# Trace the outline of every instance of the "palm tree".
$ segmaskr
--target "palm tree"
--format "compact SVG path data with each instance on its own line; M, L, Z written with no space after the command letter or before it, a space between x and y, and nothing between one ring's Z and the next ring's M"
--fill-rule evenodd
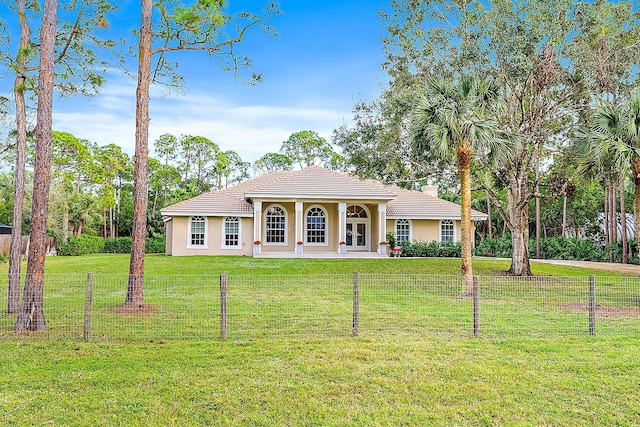
M470 295L473 288L473 279L471 255L471 197L470 166L474 154L492 155L496 158L502 157L506 152L507 141L506 134L500 130L499 125L492 114L501 104L497 88L486 79L464 76L457 80L431 79L420 98L413 116L414 146L420 152L430 152L438 156L449 157L455 152L459 169L461 193L461 269L465 282L465 295Z
M609 104L600 107L593 113L587 126L578 133L577 143L580 156L584 159L588 159L585 166L588 168L592 167L601 168L603 162L607 164L607 168L620 171L631 170L635 188L634 212L640 212L640 96L636 96L627 103L617 106ZM635 215L635 232L637 237L640 228L640 215ZM640 249L640 238L638 244Z

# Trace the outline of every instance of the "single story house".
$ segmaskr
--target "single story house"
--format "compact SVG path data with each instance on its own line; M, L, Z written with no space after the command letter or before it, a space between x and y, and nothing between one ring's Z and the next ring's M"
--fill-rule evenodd
M427 187L422 191L408 190L371 180L363 180L342 172L338 172L315 166L296 171L275 171L223 190L209 192L164 208L160 211L166 224L166 255L238 255L249 256L267 253L343 253L355 251L377 252L384 255L387 250L385 243L387 232L394 232L397 241L460 241L460 205L437 198L437 187ZM473 221L486 220L487 215L472 210Z

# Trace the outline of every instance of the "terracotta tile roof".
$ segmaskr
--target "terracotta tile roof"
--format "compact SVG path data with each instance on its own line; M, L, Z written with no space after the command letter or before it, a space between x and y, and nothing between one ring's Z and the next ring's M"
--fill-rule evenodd
M318 166L311 166L281 177L265 184L255 187L246 193L246 197L281 197L296 196L304 198L315 198L374 199L390 200L396 197L396 193L380 186L373 185L344 173L332 171Z
M251 197L280 198L288 197L297 198L324 198L360 200L365 199L376 199L387 202L387 217L394 218L455 219L460 219L460 205L437 198L418 191L411 191L370 179L362 180L346 173L331 171L317 166L313 166L297 171L276 171L250 180L224 190L209 192L161 209L161 213L166 216L182 216L198 214L205 215L222 215L226 214L249 215L253 214L252 204L247 200ZM488 216L478 211L472 211L472 219L477 220L485 220Z
M162 215L174 215L178 216L182 215L203 214L253 214L253 209L251 204L244 200L228 194L223 191L212 191L161 209Z
M387 203L387 217L392 218L412 218L435 219L461 219L460 205L435 197L431 196L420 191L416 191L402 190L402 194L397 198ZM473 220L486 220L489 216L478 211L472 210L471 215Z

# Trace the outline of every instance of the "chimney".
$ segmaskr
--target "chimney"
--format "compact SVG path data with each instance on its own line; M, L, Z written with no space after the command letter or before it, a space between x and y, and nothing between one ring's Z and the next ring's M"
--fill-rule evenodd
M425 185L421 187L422 192L425 194L430 195L428 196L438 197L438 186Z

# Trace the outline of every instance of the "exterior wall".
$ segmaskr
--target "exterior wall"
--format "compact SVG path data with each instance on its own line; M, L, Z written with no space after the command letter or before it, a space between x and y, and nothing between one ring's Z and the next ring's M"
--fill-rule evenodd
M302 241L304 242L303 249L303 253L318 253L337 252L338 248L338 223L339 219L338 214L338 203L321 203L305 202L303 205L303 220L303 236ZM315 205L323 207L327 213L327 244L306 244L306 213L308 209Z
M429 242L434 241L440 241L440 220L410 219L411 225L411 239L414 240ZM457 220L454 220L455 230L455 241L459 243L461 234L461 221ZM387 219L387 231L395 233L395 219Z
M165 227L166 245L165 254L171 256L173 252L173 246L172 248L173 238L173 225L174 221L170 220L165 223Z
M316 253L337 252L339 243L338 238L339 215L337 203L326 203L304 202L302 212L302 229L303 253ZM261 249L263 253L284 252L294 252L297 243L295 229L296 219L295 202L276 203L263 201L262 218L262 235L261 237L262 245ZM287 218L286 244L266 244L266 228L265 213L271 205L277 205L281 206L286 210ZM321 206L326 210L327 216L327 244L306 244L306 214L308 209L313 206Z
M263 233L259 240L262 242L261 249L262 253L275 252L293 252L295 247L295 204L292 202L277 203L264 201L262 207L262 218L261 216L262 225L261 229ZM272 243L270 244L266 242L266 213L270 206L273 205L282 206L286 212L286 244L276 244Z
M252 218L239 218L241 222L241 233L242 247L237 249L222 248L223 242L223 221L224 217L206 217L207 221L207 249L188 248L188 225L189 217L174 217L172 221L171 232L171 237L169 237L169 227L167 227L167 254L175 256L204 255L233 255L252 256L252 251L253 233Z

